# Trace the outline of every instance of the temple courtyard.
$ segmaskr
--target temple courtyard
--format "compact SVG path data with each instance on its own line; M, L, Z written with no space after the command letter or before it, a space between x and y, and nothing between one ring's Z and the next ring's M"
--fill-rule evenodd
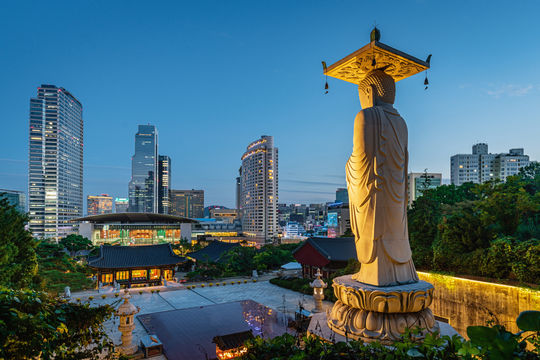
M218 304L228 303L243 300L252 300L285 314L292 318L300 303L310 312L315 306L312 296L304 295L300 293L273 285L266 279L261 279L256 282L249 280L245 284L243 279L235 279L235 285L230 284L231 278L220 282L228 285L210 286L207 282L203 288L200 283L194 288L189 289L185 286L166 287L162 286L130 289L131 298L130 302L141 309L139 315ZM94 305L112 304L117 308L122 300L121 296L116 297L112 288L103 288L105 289L72 293L72 301L89 301ZM120 333L118 329L118 317L108 321L105 325L110 337L116 344L120 344ZM133 342L138 344L147 333L139 319L135 321L136 326L133 335ZM330 310L333 304L324 300L323 304L324 310ZM191 324L185 324L187 328ZM240 285L236 281L241 281Z

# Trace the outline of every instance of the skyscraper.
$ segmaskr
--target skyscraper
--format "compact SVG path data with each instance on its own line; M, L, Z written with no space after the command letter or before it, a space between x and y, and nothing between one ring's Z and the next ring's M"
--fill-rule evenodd
M111 214L112 212L112 197L107 194L102 194L100 195L88 195L86 199L86 212L88 215Z
M129 185L129 212L140 212L155 213L158 209L158 183L157 179L158 169L158 136L157 129L152 125L139 125L137 134L135 136L135 153L132 158L132 176Z
M169 197L169 193L171 174L171 160L169 156L163 155L159 155L158 172L158 213L165 214L169 213L170 202Z
M119 197L115 198L115 213L123 213L128 212L129 208L129 200L126 198L117 198Z
M457 154L451 157L451 183L455 185L460 185L466 182L481 183L494 179L498 179L505 181L507 177L518 173L521 168L526 166L530 163L528 155L524 155L524 151L522 148L510 149L508 153L504 153L494 154L488 153L488 145L484 143L479 143L472 146L472 154Z
M170 190L170 203L169 214L191 218L202 218L204 215L204 190Z
M24 213L26 213L26 197L25 193L21 191L2 189L0 189L0 198L4 197L8 200L9 204L15 206L19 212Z
M43 85L37 89L37 97L30 99L29 138L29 164L28 185L29 207L29 228L35 237L43 238L58 239L70 233L74 232L72 219L82 216L83 208L83 131L82 104L66 89L52 85Z
M252 237L261 242L270 241L278 235L278 215L277 211L278 193L278 149L274 147L273 136L262 136L261 138L249 144L246 151L241 158L242 162L241 181L241 189L242 226L244 235Z

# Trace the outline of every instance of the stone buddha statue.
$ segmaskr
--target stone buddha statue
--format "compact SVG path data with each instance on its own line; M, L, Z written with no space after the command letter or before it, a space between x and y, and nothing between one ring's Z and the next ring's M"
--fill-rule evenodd
M346 165L346 175L348 190L351 228L355 236L355 246L361 267L359 273L334 278L332 285L337 300L327 317L327 327L340 335L363 341L377 340L387 344L399 341L408 328L421 327L421 332L413 336L420 341L428 333L435 333L439 328L429 307L433 298L434 286L424 281L419 281L412 259L408 236L407 213L408 131L404 120L393 106L395 98L396 82L428 69L430 64L419 59L379 42L380 32L375 28L370 35L370 43L327 68L323 62L324 74L358 85L362 110L355 117L353 143L353 151Z
M359 84L359 94L362 110L355 117L353 143L353 151L346 165L346 175L349 199L351 227L354 234L358 259L361 264L361 270L353 275L353 279L366 284L377 286L390 286L418 282L418 277L412 260L408 236L407 217L408 132L405 121L393 106L395 98L395 82L392 76L385 73L384 68L371 71Z

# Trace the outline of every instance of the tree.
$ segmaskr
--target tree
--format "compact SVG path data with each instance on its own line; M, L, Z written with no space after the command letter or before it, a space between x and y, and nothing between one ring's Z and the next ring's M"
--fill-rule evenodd
M36 281L36 276L38 269L37 255L36 254L37 241L33 239L31 233L25 229L25 225L28 219L26 215L21 213L13 206L9 204L8 200L4 197L0 197L0 285L17 289L32 286Z
M458 272L464 273L477 272L478 268L475 261L480 261L479 254L474 251L481 251L489 246L490 242L494 239L494 235L491 230L483 225L476 209L474 201L465 201L452 206L447 205L442 207L442 218L438 228L439 234L433 245L433 265L435 269L440 270Z
M438 233L438 225L441 215L441 204L437 201L427 191L426 195L420 197L414 201L411 207L408 211L409 238L413 256L413 260L416 266L421 269L430 269L433 256L433 243L437 237Z
M250 274L255 267L253 259L257 251L254 248L250 247L239 246L232 249L225 255L225 275L245 275Z
M107 336L102 324L113 315L114 307L110 305L91 307L87 304L73 303L58 300L44 293L31 290L14 290L0 287L0 359L79 359L114 358L113 349L113 344Z
M91 250L94 246L90 240L80 235L75 234L71 234L61 239L59 243L63 246L70 252L71 256L75 255L77 251L84 250Z

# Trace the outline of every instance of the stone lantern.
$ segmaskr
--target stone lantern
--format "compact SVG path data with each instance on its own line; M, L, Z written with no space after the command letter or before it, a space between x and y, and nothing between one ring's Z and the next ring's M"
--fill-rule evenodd
M315 273L316 278L310 285L314 290L313 299L314 297L315 303L315 308L312 312L322 312L323 310L322 302L324 298L324 290L327 286L327 284L321 279L322 275L319 267L316 274Z
M124 355L132 355L137 351L138 347L136 344L132 344L132 333L135 327L134 319L134 315L138 313L141 309L128 302L131 296L126 288L123 297L124 301L119 307L116 312L116 314L120 319L119 327L118 328L121 333L121 344L119 348L120 353Z

